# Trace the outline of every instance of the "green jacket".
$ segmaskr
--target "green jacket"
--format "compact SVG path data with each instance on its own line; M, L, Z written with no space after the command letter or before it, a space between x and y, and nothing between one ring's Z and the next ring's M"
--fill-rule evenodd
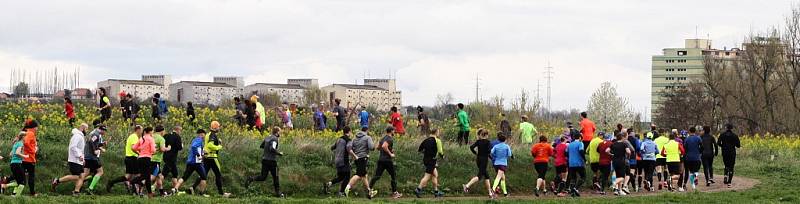
M462 110L460 110L457 115L458 120L461 132L462 131L470 131L469 117L466 111Z
M218 139L217 141L218 136L218 132L216 131L211 131L210 135L204 138L205 141L204 150L206 152L205 157L208 158L216 158L218 157L218 153L221 149L222 151L222 146Z

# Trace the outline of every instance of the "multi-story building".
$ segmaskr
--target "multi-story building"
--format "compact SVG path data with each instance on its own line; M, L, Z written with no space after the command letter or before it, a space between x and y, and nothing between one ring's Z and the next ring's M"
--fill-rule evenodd
M183 104L190 102L199 105L220 105L223 101L232 99L235 97L240 95L242 91L242 87L237 87L226 83L214 82L186 81L181 81L170 85L170 94L169 101L174 103Z
M118 93L124 92L133 95L136 99L144 101L145 100L149 100L154 94L159 93L164 98L168 98L169 94L168 89L171 79L169 75L143 75L141 80L110 79L96 83L98 88L103 88L106 90L109 97L114 100L119 101L119 97Z
M306 101L306 92L310 89L319 89L317 79L288 79L287 84L261 83L252 84L244 87L244 95L261 95L274 94L278 96L282 102L290 104L304 104Z
M341 99L342 105L346 107L366 106L375 108L381 111L387 111L392 107L396 107L400 108L402 105L401 96L401 92L396 90L395 79L364 79L364 85L350 84L333 84L322 88L324 98L327 99L331 105L335 99Z
M652 56L652 71L651 104L652 116L656 117L655 113L663 100L663 93L672 89L684 87L693 82L704 82L704 62L707 57L718 57L728 59L732 59L741 55L743 51L737 48L719 50L712 48L710 39L686 39L684 48L664 48L661 55Z

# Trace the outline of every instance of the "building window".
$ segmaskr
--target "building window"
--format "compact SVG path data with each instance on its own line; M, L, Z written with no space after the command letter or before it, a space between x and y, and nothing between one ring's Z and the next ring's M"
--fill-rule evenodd
M665 70L669 72L675 71L675 69L669 68Z
M688 70L684 68L682 69L678 69L678 71L686 71Z
M687 51L677 51L677 55L679 56L683 56L687 55Z
M675 80L675 77L666 77L666 80Z
M678 77L678 80L687 80L687 77Z
M725 55L728 56L730 55L730 52L725 52Z

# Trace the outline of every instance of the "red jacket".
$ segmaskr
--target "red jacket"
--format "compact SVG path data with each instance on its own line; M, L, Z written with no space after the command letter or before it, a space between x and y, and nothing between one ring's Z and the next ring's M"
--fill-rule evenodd
M74 107L74 105L70 103L66 103L65 106L66 117L70 119L75 118Z
M34 163L36 163L36 153L38 150L38 146L36 136L36 130L32 129L27 129L26 131L26 135L23 139L23 150L25 154L29 155L29 157L25 158L23 158L23 162Z

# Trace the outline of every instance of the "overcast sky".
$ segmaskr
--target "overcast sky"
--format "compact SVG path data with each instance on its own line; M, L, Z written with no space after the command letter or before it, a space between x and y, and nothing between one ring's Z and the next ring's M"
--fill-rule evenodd
M366 75L372 78L396 77L405 104L434 104L436 94L452 93L458 101L472 101L475 97L475 76L480 75L482 99L501 94L510 102L523 88L535 95L538 80L542 82L542 97L545 93L544 68L549 60L554 69L552 100L554 109L585 108L590 95L605 80L616 84L621 95L628 98L635 109L642 111L650 105L651 56L660 54L662 48L683 46L683 39L710 36L715 47L737 47L747 34L780 24L794 2L787 0L753 1L707 1L685 0L657 1L500 1L408 1L386 0L352 1L247 0L227 1L66 1L1 1L0 9L0 91L8 90L10 68L82 67L82 87L94 87L98 81L110 78L136 79L143 74L171 74L174 80L211 80L212 75L243 75L247 84L259 82L285 82L285 78L318 78L323 85L331 83L353 83Z

